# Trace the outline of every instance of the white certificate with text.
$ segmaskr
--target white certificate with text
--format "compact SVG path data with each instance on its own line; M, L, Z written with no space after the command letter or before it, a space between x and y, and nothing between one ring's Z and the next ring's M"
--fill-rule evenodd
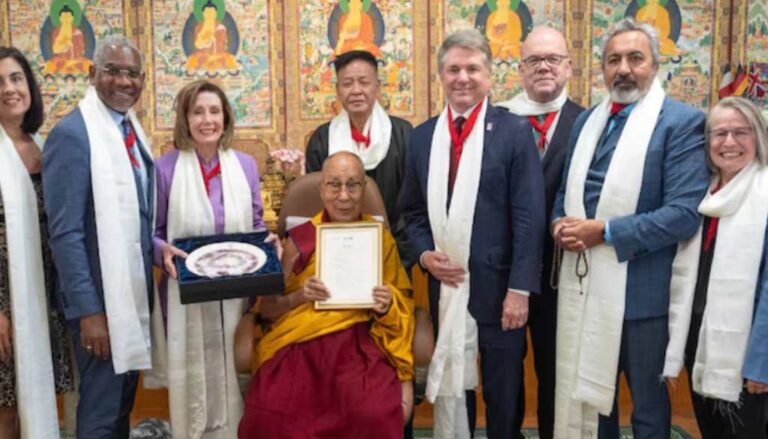
M380 222L356 222L352 223L328 223L317 225L316 274L329 290L330 299L320 302L315 302L315 309L371 308L374 304L372 289L382 283L382 266L381 253L383 226Z

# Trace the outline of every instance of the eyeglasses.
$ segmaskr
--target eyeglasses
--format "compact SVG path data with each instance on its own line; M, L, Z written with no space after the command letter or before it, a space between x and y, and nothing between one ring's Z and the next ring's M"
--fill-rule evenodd
M717 129L710 131L710 137L711 141L720 143L725 141L730 133L736 141L741 142L749 139L753 132L752 128L748 127L736 127L738 128L726 129Z
M124 75L132 79L138 79L143 73L140 69L130 68L121 68L111 65L99 67L102 72L107 75L113 77L118 77Z
M541 64L542 62L546 62L547 65L551 67L556 67L560 65L569 56L553 54L543 56L530 56L522 60L522 62L526 67L531 68L535 68Z
M363 184L362 182L353 180L351 180L344 183L337 181L329 181L324 183L324 186L327 191L334 195L337 195L341 193L342 187L344 187L349 195L356 195L362 192Z

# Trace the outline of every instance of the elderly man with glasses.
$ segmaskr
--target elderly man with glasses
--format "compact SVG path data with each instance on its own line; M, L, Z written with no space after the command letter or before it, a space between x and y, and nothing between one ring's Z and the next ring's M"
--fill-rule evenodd
M342 150L324 161L319 190L325 208L308 222L291 229L284 247L283 269L286 274L286 295L263 297L260 316L271 324L255 348L254 375L245 400L246 409L239 428L239 438L353 437L402 438L404 420L409 417L412 405L413 357L411 351L414 327L413 304L409 296L411 285L399 258L394 239L387 229L383 231L382 252L382 285L374 287L370 293L375 304L372 309L357 308L328 310L316 309L315 303L329 299L333 294L316 274L316 226L326 223L371 222L374 218L361 214L365 190L365 172L363 161L354 153Z

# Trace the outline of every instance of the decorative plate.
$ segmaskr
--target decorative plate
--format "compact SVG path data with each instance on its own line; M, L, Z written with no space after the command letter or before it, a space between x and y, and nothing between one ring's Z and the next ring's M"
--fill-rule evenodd
M186 260L186 267L193 273L199 276L213 278L228 276L237 276L252 273L260 269L267 262L267 255L262 249L250 244L238 242L221 242L203 246L190 253Z

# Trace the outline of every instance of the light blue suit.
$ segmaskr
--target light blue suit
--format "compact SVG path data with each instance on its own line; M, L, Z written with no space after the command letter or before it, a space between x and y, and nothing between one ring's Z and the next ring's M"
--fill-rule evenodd
M667 322L672 261L675 256L677 243L693 236L698 229L700 217L696 209L706 192L709 180L704 145L705 114L698 110L668 97L664 101L649 143L636 213L624 217L608 219L612 244L615 248L619 261L628 261L627 284L616 288L626 288L626 300L619 366L626 374L632 395L634 409L632 417L634 438L661 438L670 436L670 406L665 385L660 382L668 337ZM589 218L593 218L607 170L625 123L625 117L609 135L602 135L589 170L584 192L585 209ZM576 141L591 111L580 114L573 129L561 187L556 198L552 218L565 217L563 205L568 172ZM618 437L617 408L615 404L611 418L600 417L600 437Z
M100 360L88 354L82 347L80 341L79 318L105 312L91 182L90 145L83 116L78 108L63 118L49 134L43 152L43 182L50 237L49 241L58 275L56 294L59 305L69 323L81 380L77 422L77 436L83 438L103 438L128 437L129 422L138 378L137 372L115 375L111 360ZM140 152L146 174L148 190L146 194L139 172L133 171L141 208L136 212L141 222L141 241L149 296L152 284L152 213L154 206L154 169L152 159L136 145L135 150Z

